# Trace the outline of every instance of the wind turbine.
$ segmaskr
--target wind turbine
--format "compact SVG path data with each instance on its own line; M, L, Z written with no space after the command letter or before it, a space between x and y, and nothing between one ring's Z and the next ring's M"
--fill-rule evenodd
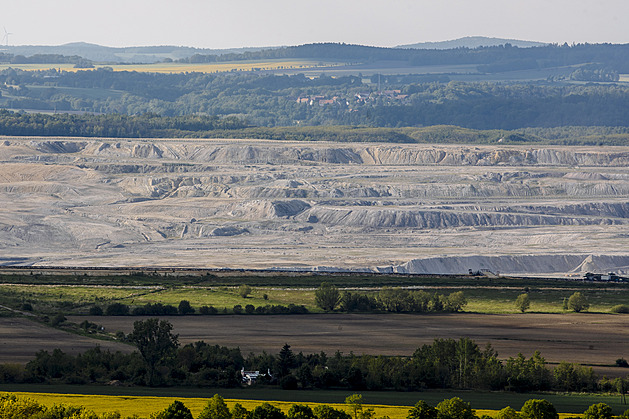
M9 33L6 29L6 27L3 27L4 31L4 35L2 40L5 44L5 46L9 46L9 36L13 34L14 33Z

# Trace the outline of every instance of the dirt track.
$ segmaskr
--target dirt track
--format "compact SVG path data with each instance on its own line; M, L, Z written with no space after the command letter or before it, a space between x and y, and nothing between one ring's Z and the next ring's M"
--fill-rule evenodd
M183 344L203 339L209 343L241 348L243 353L268 351L276 354L284 343L289 343L294 351L308 353L323 351L331 355L339 349L342 353L397 355L410 355L421 345L430 343L436 338L453 338L468 337L476 341L482 348L489 341L502 359L521 353L528 357L537 349L550 362L568 361L588 364L611 365L620 357L629 358L629 316L596 314L528 314L507 315L457 314L421 315L349 315L337 314L297 316L201 316L168 318ZM137 317L93 317L88 320L104 325L110 330L130 332ZM602 373L626 375L627 371L597 369ZM72 322L83 321L84 317L71 318Z

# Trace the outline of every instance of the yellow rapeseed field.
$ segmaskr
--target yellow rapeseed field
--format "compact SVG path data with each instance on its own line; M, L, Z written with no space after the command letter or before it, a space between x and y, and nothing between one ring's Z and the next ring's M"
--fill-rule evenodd
M164 397L142 396L119 396L97 395L63 394L18 392L11 392L17 396L32 399L46 406L51 406L55 404L62 404L76 406L82 406L99 414L110 412L119 412L124 417L134 415L144 418L148 417L151 413L158 412L169 406L173 401L178 400L191 410L193 417L197 417L213 394L208 394L207 398ZM373 408L377 417L388 417L392 419L405 419L411 407L405 406L371 405L366 403L363 408ZM224 399L230 410L237 402L250 411L266 401L237 399ZM286 413L295 402L273 401L267 401L277 407ZM475 409L477 416L487 415L492 417L496 415L497 410ZM328 405L338 409L347 410L347 405L328 403ZM578 416L574 414L567 414L559 413L560 419ZM321 403L300 402L313 408Z
M240 71L269 70L281 70L310 69L318 67L333 67L346 64L335 62L322 62L314 60L306 60L293 59L289 60L261 60L224 62L201 64L171 63L139 64L97 65L94 68L105 67L109 67L116 71L128 71L162 73L182 73L189 72L210 73ZM86 69L74 68L74 64L0 64L0 70L11 68L32 71L54 69L72 72L90 70Z

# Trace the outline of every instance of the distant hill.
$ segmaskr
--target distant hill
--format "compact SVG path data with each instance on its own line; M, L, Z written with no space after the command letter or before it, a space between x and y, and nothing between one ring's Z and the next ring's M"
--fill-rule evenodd
M0 51L15 55L32 56L38 54L57 54L65 56L79 56L95 62L114 63L152 63L170 59L175 60L187 58L196 54L211 55L218 55L232 53L240 54L242 53L259 51L263 49L273 49L273 47L257 48L210 49L176 46L148 46L126 47L110 47L81 42L77 42L56 46L3 46Z
M465 37L453 40L434 42L428 42L404 45L397 46L396 48L411 49L434 49L473 48L504 45L508 43L514 46L522 48L536 47L549 45L549 43L498 38L475 36L473 37Z

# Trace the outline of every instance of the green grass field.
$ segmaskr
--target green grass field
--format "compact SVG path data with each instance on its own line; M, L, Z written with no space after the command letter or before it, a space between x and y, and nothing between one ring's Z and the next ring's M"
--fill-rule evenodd
M220 310L238 305L264 306L268 304L279 305L304 305L312 312L322 312L315 304L315 286L300 287L299 281L293 281L293 287L253 286L251 294L245 299L240 296L236 285L214 286L201 282L194 285L174 285L166 280L165 286L131 286L39 285L0 284L0 303L18 308L25 302L31 303L36 312L51 313L62 311L68 314L84 314L93 305L105 306L114 302L119 302L132 306L140 306L149 303L159 303L177 306L181 300L188 300L193 307L212 306ZM563 300L577 290L583 292L590 304L590 312L609 313L613 306L621 304L629 305L629 287L625 284L608 284L559 281L548 280L542 284L537 280L527 281L523 280L518 284L504 281L493 283L479 282L471 278L465 283L459 280L443 281L437 286L432 280L424 284L419 279L416 283L430 293L436 292L446 294L462 289L468 302L463 311L481 313L500 314L517 312L514 302L518 295L528 290L531 301L530 312L563 313ZM359 289L350 288L350 292L375 293L374 287Z

